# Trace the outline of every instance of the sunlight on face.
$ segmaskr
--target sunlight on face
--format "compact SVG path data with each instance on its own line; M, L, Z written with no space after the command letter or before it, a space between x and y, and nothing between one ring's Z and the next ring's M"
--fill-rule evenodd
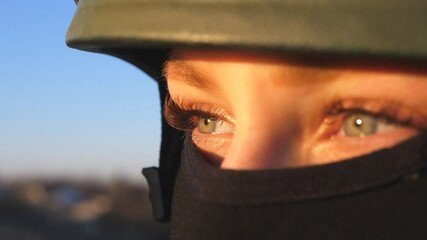
M413 136L419 131L427 127L427 73L405 67L371 61L334 59L328 58L311 59L307 56L297 59L275 54L265 54L252 52L176 50L166 65L164 71L170 94L170 100L166 107L165 115L171 125L179 129L191 131L193 141L209 162L213 165L229 169L267 169L306 166L330 163L370 153L377 150L393 146Z

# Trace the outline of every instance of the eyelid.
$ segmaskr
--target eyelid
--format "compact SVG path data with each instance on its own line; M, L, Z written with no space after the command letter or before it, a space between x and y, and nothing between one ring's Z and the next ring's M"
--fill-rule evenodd
M234 120L228 112L221 108L214 105L207 104L193 103L188 103L184 101L177 96L172 99L172 97L168 95L165 102L163 115L168 123L173 127L180 130L187 131L193 130L197 126L193 120L194 116L213 119L216 120L222 120L234 124Z
M359 113L368 114L389 123L411 128L415 130L422 130L427 128L427 116L420 112L412 108L406 106L401 103L391 101L370 99L345 99L343 100L339 99L335 101L330 101L324 106L322 114L322 121L320 125L318 125L318 137L325 139L335 138L340 132L345 119L350 114Z
M325 107L325 116L329 116L336 117L345 113L358 113L369 114L380 119L388 121L394 123L406 126L410 126L418 129L422 129L427 128L427 116L416 110L408 107L404 106L400 103L389 101L384 100L380 101L376 100L355 99L349 100L334 101L334 104Z
M413 109L403 106L402 104L390 101L384 101L360 99L352 99L350 100L338 100L330 102L323 109L323 122L325 125L321 129L321 135L326 134L332 136L337 133L346 113L360 113L369 114L392 123L398 124L415 128L421 130L427 128L427 117L421 113ZM163 114L167 122L174 128L185 131L191 131L197 127L193 118L195 116L217 120L223 120L228 122L234 124L234 120L228 112L223 109L211 104L193 103L184 102L178 95L173 99L168 95L165 102Z

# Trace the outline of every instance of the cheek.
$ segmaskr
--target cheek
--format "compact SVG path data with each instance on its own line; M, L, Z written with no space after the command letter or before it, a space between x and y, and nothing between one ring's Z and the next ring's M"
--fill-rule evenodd
M353 158L372 153L381 149L392 147L416 135L418 131L412 128L403 127L391 132L363 137L356 137L336 136L330 139L323 141L320 140L310 147L310 159L312 165L324 164L343 160Z
M192 131L192 139L194 143L197 147L202 155L203 155L210 165L217 167L220 167L231 144L233 136L233 134L207 134L201 133L197 128Z

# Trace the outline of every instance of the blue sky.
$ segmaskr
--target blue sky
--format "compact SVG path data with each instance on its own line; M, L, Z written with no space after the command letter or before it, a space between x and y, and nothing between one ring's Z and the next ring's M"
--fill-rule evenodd
M23 0L3 1L0 13L0 179L36 176L49 177L59 177L92 178L105 180L120 177L124 177L134 181L142 181L140 174L141 167L157 164L160 135L160 109L155 82L138 69L127 63L109 56L84 52L68 48L65 44L65 34L76 8L73 0L26 1Z

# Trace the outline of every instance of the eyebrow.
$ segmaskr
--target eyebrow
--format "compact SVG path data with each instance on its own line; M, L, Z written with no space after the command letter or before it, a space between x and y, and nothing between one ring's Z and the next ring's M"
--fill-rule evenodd
M191 86L208 91L213 91L217 86L216 82L211 80L211 76L200 68L185 61L178 59L173 59L165 62L162 72L163 76L168 80L172 79ZM302 66L296 65L286 69L287 70L282 78L297 79L299 80L288 81L287 84L298 85L305 85L327 81L335 79L338 75L336 70L329 70L314 68L307 66ZM279 80L278 82L285 83L286 81Z
M290 54L285 58L288 62L290 66L285 73L283 78L294 79L293 81L287 81L290 85L303 85L323 82L337 80L340 74L347 71L362 69L383 72L390 72L399 71L415 74L427 74L426 61L402 61L379 58L363 58L355 56L351 57L347 57L332 55L294 55ZM168 61L164 63L162 71L163 76L167 79L177 80L185 84L198 88L210 91L216 88L216 82L212 80L212 76L207 72L197 66L182 60L182 54L178 51L173 51Z
M167 79L177 80L185 84L201 89L208 90L212 90L216 87L214 81L210 81L211 77L205 72L193 65L184 61L177 59L172 60L167 60L162 71L163 76Z

